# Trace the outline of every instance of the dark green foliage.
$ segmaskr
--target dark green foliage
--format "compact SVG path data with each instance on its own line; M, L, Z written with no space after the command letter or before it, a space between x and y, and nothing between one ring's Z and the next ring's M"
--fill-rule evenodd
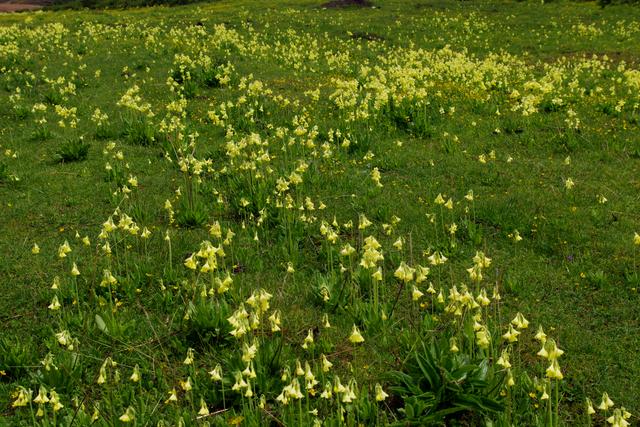
M7 164L3 162L0 162L0 183L8 182L10 180L10 176L9 169Z
M199 202L196 202L191 204L187 203L182 203L178 208L176 212L176 222L179 226L189 228L200 227L207 223L209 216L208 210L204 204Z
M436 425L464 416L472 415L479 425L485 417L504 411L504 406L500 393L504 375L495 372L495 368L491 367L487 359L475 359L468 355L452 353L446 340L433 339L430 343L423 343L412 353L401 371L392 372L390 376L394 383L390 390L403 399L404 406L401 410L405 418L397 425Z
M133 145L146 146L154 145L156 142L156 133L152 124L144 117L140 116L128 117L123 119L123 126L122 135L126 142Z
M56 150L55 157L56 161L62 163L76 162L84 160L87 158L90 145L81 138L73 138L75 139L70 139L65 142Z
M34 363L32 350L33 342L30 340L25 341L12 339L8 337L0 337L0 371L5 372L0 377L0 382L4 378L11 380L20 380L28 371L28 367Z

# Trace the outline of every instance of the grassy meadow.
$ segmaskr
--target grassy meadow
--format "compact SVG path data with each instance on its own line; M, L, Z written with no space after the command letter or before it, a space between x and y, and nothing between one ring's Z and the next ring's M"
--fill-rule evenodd
M619 5L601 8L596 3L420 0L379 0L374 7L324 7L312 0L223 0L207 4L114 11L45 11L0 15L0 425L321 426L395 425L400 426L565 426L638 425L640 410L640 66L640 7Z

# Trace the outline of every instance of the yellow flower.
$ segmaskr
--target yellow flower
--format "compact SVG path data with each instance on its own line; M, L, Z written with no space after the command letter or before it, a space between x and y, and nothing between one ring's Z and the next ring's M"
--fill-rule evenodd
M201 398L200 405L200 410L198 411L198 415L202 416L206 416L210 413L208 409L207 405L203 398Z
M321 398L326 399L331 399L333 395L332 388L331 384L328 381L325 385L324 389L320 396Z
M477 251L472 260L473 260L474 264L475 264L483 268L488 268L491 264L492 259L487 257L482 251Z
M71 274L71 275L75 277L80 275L80 273L77 266L75 262L74 262L72 267Z
M135 418L135 411L133 407L129 406L126 410L124 414L122 414L119 418L119 420L125 423L132 422Z
M518 230L516 230L511 234L508 236L513 239L514 242L519 242L523 240L523 239L520 234Z
M564 354L564 351L557 347L556 342L552 339L548 339L550 340L545 341L541 350L536 354L542 357L546 358L550 360L555 360Z
M321 356L322 370L324 373L329 372L330 369L333 365L326 357L323 353Z
M328 314L324 312L322 322L325 329L331 328L331 323L330 325Z
M139 367L137 363L134 367L134 369L132 375L130 376L130 380L133 382L139 382L141 377Z
M281 330L280 326L281 322L281 315L279 310L275 310L268 319L270 321L271 327L271 331L273 332L277 332Z
M430 260L431 265L435 265L433 266L444 264L448 259L443 255L439 252L435 252L430 256L428 258L429 262Z
M242 361L246 363L248 363L254 359L257 353L258 349L258 344L254 341L250 346L246 341L243 345L242 354Z
M49 403L50 403L52 407L54 412L56 412L63 408L65 406L60 403L59 396L54 390L51 390L49 394Z
M222 369L220 364L217 364L213 370L209 372L210 378L214 381L222 381Z
M477 344L478 346L483 349L487 349L489 347L490 341L490 337L488 329L484 326L483 326L476 332L476 336Z
M192 388L191 380L190 376L189 376L186 381L184 381L180 380L180 387L186 392L188 392L193 389Z
M444 205L446 208L450 210L453 209L453 200L450 198Z
M636 232L635 231L633 241L635 245L640 245L640 235Z
M419 264L416 268L416 280L415 278L416 283L420 283L426 280L430 272L430 270L428 267L424 267L420 265Z
M169 393L169 397L165 400L165 404L167 404L171 402L175 402L178 401L177 394L175 388L173 388Z
M457 340L455 337L451 337L453 338L450 338L450 351L455 354L455 353L459 352L459 349L457 345Z
M342 248L340 252L340 255L343 256L349 256L353 254L356 250L348 243L346 243Z
M430 294L431 295L433 295L437 293L434 287L432 282L430 282L426 292Z
M34 243L34 244L31 250L32 254L38 254L40 253L40 249L37 243Z
M384 391L379 383L378 382L375 386L375 391L376 395L375 397L376 401L380 402L385 400L388 396L389 395L385 392Z
M194 257L194 254L193 254L190 256L184 261L184 265L188 268L194 270L197 268L197 261Z
M610 399L607 392L604 392L602 396L602 400L599 406L598 405L598 409L605 411L614 406L614 402Z
M349 340L351 343L356 344L364 342L364 339L356 325L354 323L352 330Z
M529 323L519 311L511 322L515 326L520 329L524 329L528 328Z
M404 241L402 237L399 237L393 244L394 247L399 251L401 251L403 247Z
M556 379L560 380L563 379L563 375L558 364L557 359L553 359L550 366L546 369L546 376L551 379Z
M380 181L381 177L381 175L378 168L376 167L374 167L371 173L371 177L373 181L376 185L377 187L381 187L383 186Z
M55 311L60 309L61 305L59 302L57 295L54 295L54 296L51 303L48 307L50 310Z
M546 342L546 338L547 338L546 334L545 334L541 325L539 325L539 327L535 336L534 337L535 339L539 341L543 344Z
M612 426L613 427L626 427L630 424L625 419L620 409L615 409L613 415L608 418L607 417L607 422L611 424Z
M414 285L413 287L412 294L412 300L414 301L418 301L424 294Z
M588 415L592 415L595 414L595 410L591 401L587 396L585 404L586 402L587 413Z
M401 280L406 283L412 281L414 276L415 270L416 269L409 267L403 260L400 265L396 271L395 270L394 276L400 280Z
M302 345L303 350L304 349L307 349L309 345L313 343L314 341L313 334L313 330L309 328L308 332L307 336L306 336Z
M574 186L575 184L572 178L567 178L565 181L565 187L567 190L571 190Z
M358 229L363 230L372 225L371 220L370 222L364 214L360 214L359 217L359 222Z
M27 406L31 400L32 390L19 386L17 391L12 394L15 399L13 403L12 402L12 407L18 407Z
M65 242L59 247L58 252L58 256L61 258L63 258L67 256L67 254L71 252L71 248L67 240L65 240Z
M507 350L503 348L501 355L497 361L495 362L499 365L506 369L510 369L511 365L509 361L509 354Z
M193 364L194 353L194 349L192 348L188 348L187 353L187 355L183 362L184 365L189 365Z
M477 264L467 269L467 271L469 274L470 280L474 282L481 282L483 278L482 273L482 267Z
M45 387L41 385L39 389L39 392L35 399L33 399L33 402L39 404L43 404L49 402L49 398L47 396L47 391Z
M509 324L509 329L502 337L509 342L515 342L518 340L517 336L521 333L515 329L514 329L513 325Z

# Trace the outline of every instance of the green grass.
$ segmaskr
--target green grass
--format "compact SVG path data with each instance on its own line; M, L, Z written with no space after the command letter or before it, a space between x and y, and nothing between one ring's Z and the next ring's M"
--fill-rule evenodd
M394 423L476 425L489 418L497 425L586 425L585 397L598 405L605 390L616 404L638 415L640 327L638 253L633 234L640 231L640 151L637 136L640 119L640 10L631 6L599 7L596 3L478 1L380 1L377 8L322 9L317 1L222 1L210 4L122 11L52 11L0 16L0 343L0 425L31 425L30 407L12 407L18 387L56 389L64 408L54 413L49 403L39 423L88 424L97 407L99 425L113 425L132 406L138 423L261 424L311 425L315 407L327 425L338 425L338 408L346 408L346 425ZM357 401L347 404L311 397L284 407L276 399L288 381L279 380L284 368L294 369L296 359L309 362L318 379L357 380ZM492 348L479 350L469 307L457 318L426 292L431 281L438 291L467 285L471 291L499 289L503 297L485 309L481 320L492 332ZM544 378L548 362L535 355L541 346L532 338L539 324L565 353L559 361L565 379L554 383L561 393L558 420L550 416L532 377ZM235 340L228 318L260 287L272 294L271 307L251 339ZM235 370L245 370L242 347L258 341L252 399L232 391ZM474 379L451 381L445 400L429 400L439 386L415 360L447 370L469 369ZM365 238L372 234L382 245L384 282L375 286L370 272L359 266ZM226 253L215 255L218 271L197 273L184 264L206 239ZM426 282L404 284L393 275L400 263L432 267ZM505 344L501 337L518 311L532 323L517 344ZM474 284L466 270L479 250L493 260ZM515 387L506 387L506 371L496 363L504 348L510 352ZM268 318L275 308L281 312L281 331L272 333ZM105 239L99 235L109 217L122 226ZM427 258L438 250L449 259L443 266L431 266ZM224 388L207 374L219 363L223 368ZM216 415L195 420L202 398ZM366 340L357 346L347 339L356 324ZM54 335L66 329L76 341L71 349ZM331 374L320 373L321 353L334 364ZM391 395L384 403L375 402L376 383ZM460 397L474 392L488 399L482 406ZM350 260L338 254L346 242L357 250ZM456 398L468 402L461 412L448 412ZM73 250L63 259L57 254L65 239ZM433 202L439 194L452 202L452 210ZM362 214L374 224L365 230L357 229ZM412 301L413 285L425 294L419 303ZM142 375L139 384L128 379L137 365ZM450 338L457 339L460 355L449 352ZM413 381L430 385L419 398ZM233 282L224 294L217 291L228 276ZM310 331L315 340L310 349L301 348ZM194 364L183 364L189 349L194 349ZM592 418L600 426L613 410ZM102 284L107 269L118 282ZM209 232L215 222L221 224L222 236ZM380 173L380 188L371 177L375 167ZM58 369L45 369L48 353ZM48 309L55 295L61 309ZM333 328L321 327L327 313ZM175 388L178 402L166 401ZM183 390L188 376L194 389ZM74 262L81 275L70 275ZM266 407L256 407L264 394Z

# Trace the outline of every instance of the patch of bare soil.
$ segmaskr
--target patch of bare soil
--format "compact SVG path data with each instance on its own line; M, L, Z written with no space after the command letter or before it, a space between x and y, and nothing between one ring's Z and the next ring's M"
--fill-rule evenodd
M381 36L374 33L364 32L353 32L350 37L353 39L357 40L374 41L383 41L384 37Z
M0 0L0 13L5 12L15 12L35 10L40 9L50 4L50 1L42 0L32 0L22 1L10 0L8 1L4 0Z
M368 0L333 0L322 4L321 7L324 8L337 8L358 7L371 7L374 5Z

